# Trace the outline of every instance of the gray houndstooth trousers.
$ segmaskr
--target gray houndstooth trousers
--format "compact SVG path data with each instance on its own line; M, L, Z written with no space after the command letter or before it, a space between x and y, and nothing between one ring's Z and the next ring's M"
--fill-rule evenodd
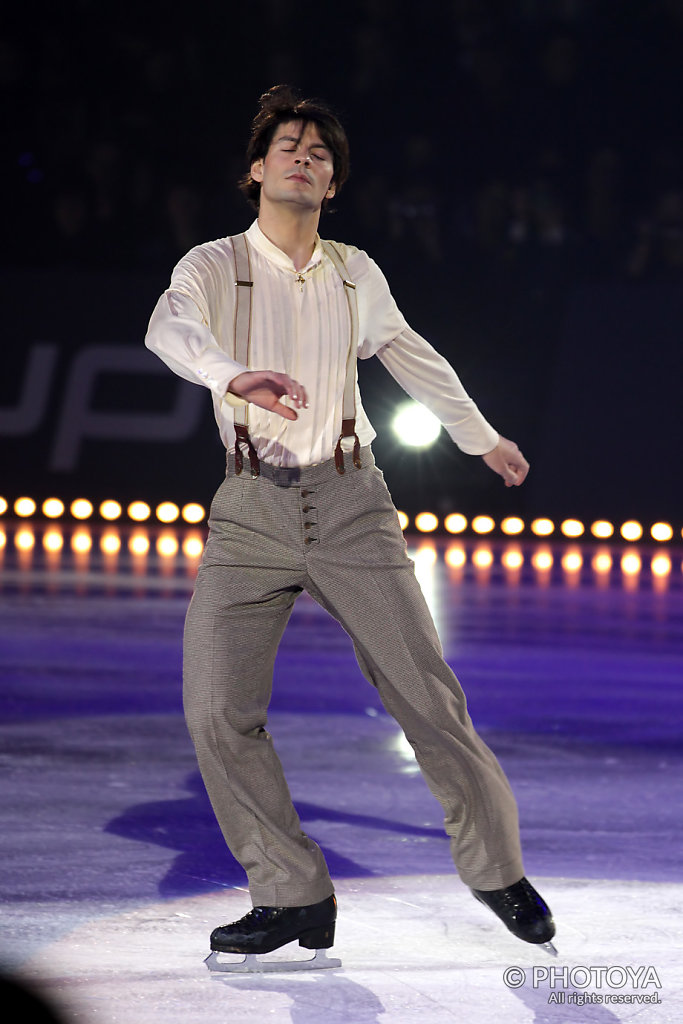
M356 469L347 454L345 475L338 474L332 461L300 469L279 469L262 463L260 476L236 475L230 455L228 473L211 506L208 539L186 620L184 647L184 707L205 785L228 846L247 873L253 905L296 906L320 902L334 891L321 849L304 834L266 724L276 650L296 599L304 589L337 619L352 639L359 665L410 742L426 782L443 807L453 859L463 882L473 888L494 889L510 885L523 876L516 803L501 767L473 728L459 683L444 660L438 636L415 574L390 496L368 446L362 450L362 469Z

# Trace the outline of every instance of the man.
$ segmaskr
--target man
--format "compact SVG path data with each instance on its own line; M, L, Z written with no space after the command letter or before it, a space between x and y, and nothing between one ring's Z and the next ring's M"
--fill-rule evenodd
M410 561L395 510L371 453L374 432L364 413L356 381L356 357L377 356L408 393L431 408L463 451L480 456L510 486L522 484L529 466L516 445L496 434L466 393L451 366L405 323L378 268L362 250L318 238L320 211L341 188L348 174L348 145L342 126L327 108L280 86L263 95L247 152L248 172L241 186L259 214L246 234L197 246L178 265L151 318L146 344L182 377L210 387L220 433L228 451L228 470L211 507L209 536L186 621L184 645L184 708L207 791L230 849L247 873L254 908L241 920L214 930L210 947L216 952L266 953L296 939L306 948L325 949L332 945L336 915L333 887L320 848L303 833L266 726L275 653L295 599L305 589L338 619L352 638L360 667L405 732L428 784L443 806L453 857L462 880L520 939L548 944L555 931L550 911L524 877L515 801L498 762L473 729L461 687L447 664Z

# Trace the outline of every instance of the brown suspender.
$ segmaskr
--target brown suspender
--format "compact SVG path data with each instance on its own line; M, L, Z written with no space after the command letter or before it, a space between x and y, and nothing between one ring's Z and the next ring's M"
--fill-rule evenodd
M252 299L253 284L249 251L245 235L233 236L232 241L235 266L235 284L234 345L233 356L235 361L249 367ZM243 468L242 444L246 445L250 463L251 475L256 478L260 473L260 466L257 454L248 432L248 406L246 405L234 409L235 449L235 473L240 474Z

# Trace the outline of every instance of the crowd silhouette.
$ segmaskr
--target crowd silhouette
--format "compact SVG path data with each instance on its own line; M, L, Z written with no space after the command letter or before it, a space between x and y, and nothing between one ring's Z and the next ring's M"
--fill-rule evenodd
M242 171L247 130L260 92L282 79L328 99L341 110L352 144L352 177L329 231L358 242L378 257L403 267L406 253L427 272L503 274L529 273L536 285L579 275L671 278L683 273L683 180L678 113L682 79L683 0L455 0L427 7L422 18L401 16L390 0L362 0L302 22L282 0L229 7L178 21L171 8L145 4L132 20L118 7L81 0L47 14L38 26L20 14L8 17L0 46L7 242L2 251L5 266L138 269L167 269L193 245L248 224L249 214L234 184Z

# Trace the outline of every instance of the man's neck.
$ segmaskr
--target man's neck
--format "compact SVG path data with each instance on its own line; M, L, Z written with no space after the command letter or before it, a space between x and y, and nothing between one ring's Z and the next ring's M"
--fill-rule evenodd
M290 257L296 269L300 270L309 262L315 246L320 214L320 210L312 211L290 210L280 205L276 208L262 202L259 210L258 221L259 228L270 241Z

